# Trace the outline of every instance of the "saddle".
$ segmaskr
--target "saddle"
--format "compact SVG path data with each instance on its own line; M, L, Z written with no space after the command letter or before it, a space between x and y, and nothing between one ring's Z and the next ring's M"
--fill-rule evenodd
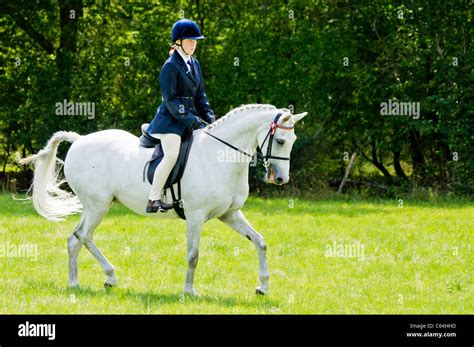
M170 189L173 200L173 208L180 218L186 219L184 212L181 196L181 188L180 181L185 170L190 150L193 140L192 130L186 137L182 139L179 153L177 161L165 183L164 190L166 196L166 189ZM146 131L148 124L144 123L141 127L142 136L139 138L140 146L147 148L155 148L151 158L145 165L143 171L143 181L145 181L146 177L151 185L153 182L154 174L157 167L163 158L164 154L160 140L149 135ZM176 196L173 185L177 183L178 195Z

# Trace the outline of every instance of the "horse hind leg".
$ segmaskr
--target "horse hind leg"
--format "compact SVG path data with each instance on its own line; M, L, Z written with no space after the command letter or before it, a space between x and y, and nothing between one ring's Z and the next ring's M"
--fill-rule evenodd
M79 240L79 242L85 246L97 260L103 269L106 276L106 280L104 284L106 288L116 285L117 281L115 274L115 268L110 262L102 253L93 240L93 235L94 231L100 223L110 207L111 202L109 201L98 208L96 203L94 207L88 207L84 206L84 218L80 232L73 233Z
M71 235L67 239L68 246L69 266L69 286L72 288L79 286L78 273L78 256L83 244L76 235L78 235L81 233L84 223L85 215L83 214L78 224L75 228Z

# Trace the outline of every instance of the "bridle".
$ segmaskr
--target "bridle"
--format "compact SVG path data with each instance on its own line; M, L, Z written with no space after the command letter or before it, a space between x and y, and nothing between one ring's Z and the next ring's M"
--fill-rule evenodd
M257 147L257 158L262 160L265 168L268 168L270 164L268 159L285 160L290 160L290 157L281 157L272 155L272 147L275 133L277 129L288 130L293 130L295 126L284 126L278 123L279 118L282 116L282 113L278 113L275 118L271 123L268 131L261 145ZM228 146L233 149L253 159L253 156L244 151L213 135L206 131L201 129L205 133ZM268 138L269 143L267 147L266 155L261 154L261 149L264 145ZM204 120L203 123L208 124Z

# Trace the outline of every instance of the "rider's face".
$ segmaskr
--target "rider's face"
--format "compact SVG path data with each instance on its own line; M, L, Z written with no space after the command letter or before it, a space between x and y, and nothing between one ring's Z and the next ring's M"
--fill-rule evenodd
M196 49L197 45L197 40L189 39L185 39L181 40L182 47L187 54L192 55L193 55Z

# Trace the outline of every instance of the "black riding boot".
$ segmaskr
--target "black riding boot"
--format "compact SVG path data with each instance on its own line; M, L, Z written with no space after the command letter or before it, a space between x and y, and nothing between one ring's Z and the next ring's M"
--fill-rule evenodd
M168 210L173 209L173 205L171 204L165 203L160 200L148 200L148 203L146 208L146 212L149 213L155 213L158 211L165 213Z

